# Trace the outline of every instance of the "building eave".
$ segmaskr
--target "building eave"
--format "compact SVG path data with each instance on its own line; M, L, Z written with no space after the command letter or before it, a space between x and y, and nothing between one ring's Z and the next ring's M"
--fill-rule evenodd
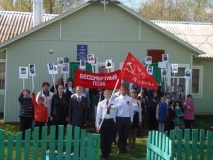
M85 3L81 5L66 12L49 20L49 21L44 22L36 26L31 28L27 31L20 34L8 40L1 43L0 44L0 49L5 46L18 40L34 32L51 24L57 21L58 21L63 18L80 10L83 8L84 8L90 5L90 3Z
M137 12L130 8L126 6L121 4L117 4L118 6L126 11L131 14L138 18L145 23L158 31L163 34L177 42L182 45L186 47L197 54L198 55L206 54L204 52L195 47L179 38L171 33L160 27L151 21L147 19L143 16L141 15Z

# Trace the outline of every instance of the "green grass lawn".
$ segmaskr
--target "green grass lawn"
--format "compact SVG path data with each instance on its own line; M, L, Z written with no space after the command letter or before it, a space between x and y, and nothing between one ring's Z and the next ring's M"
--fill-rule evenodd
M145 160L146 156L146 138L137 138L136 146L136 150L128 150L128 152L129 153L125 154L116 155L117 149L115 145L112 145L112 149L111 158L113 160ZM209 130L212 125L213 120L213 116L198 116L200 117L196 117L196 120L193 125L193 128ZM15 136L19 131L19 126L15 125L11 125L2 123L2 119L0 116L0 129L2 129L6 131L6 133L10 132L14 134Z

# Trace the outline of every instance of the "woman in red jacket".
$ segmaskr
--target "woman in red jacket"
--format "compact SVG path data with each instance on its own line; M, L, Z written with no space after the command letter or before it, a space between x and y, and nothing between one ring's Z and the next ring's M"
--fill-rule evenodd
M34 113L35 127L39 127L39 139L41 139L42 129L43 126L47 125L48 119L48 110L46 106L44 104L44 98L43 96L39 96L38 98L38 102L37 104L35 95L34 90L34 88L32 91L32 100L34 107Z

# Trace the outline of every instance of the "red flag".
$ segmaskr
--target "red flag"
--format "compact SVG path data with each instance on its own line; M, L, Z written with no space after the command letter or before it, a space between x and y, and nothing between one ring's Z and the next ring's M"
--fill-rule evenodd
M143 88L147 88L153 90L157 90L158 88L158 84L150 74L149 74L144 66L129 52L123 65L120 77L124 80L128 82L130 82Z

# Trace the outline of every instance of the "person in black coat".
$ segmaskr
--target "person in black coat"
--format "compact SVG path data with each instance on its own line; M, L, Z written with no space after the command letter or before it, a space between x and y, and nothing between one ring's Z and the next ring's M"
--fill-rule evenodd
M72 79L69 78L66 86L66 92L65 92L69 100L70 100L70 99L72 95L73 93L74 95L75 91L73 87L73 83Z
M63 78L59 78L56 85L54 87L54 85L50 88L50 92L54 93L56 89L57 93L58 91L58 86L60 85L64 85Z
M66 123L68 120L68 99L65 93L64 92L64 87L63 85L59 85L58 88L58 93L54 95L53 95L52 99L51 108L50 121L54 122L51 124L56 125L56 137L54 138L58 139L58 125L66 125Z
M149 127L150 130L156 130L157 132L158 128L158 122L156 118L156 111L157 105L160 101L160 99L158 97L158 93L155 91L153 91L153 96L150 100L149 107L149 116L150 120Z
M172 100L168 102L170 103L169 104L167 109L166 124L166 132L167 130L169 134L170 132L170 130L174 130L174 126L175 114L174 101Z
M94 104L94 113L95 111L94 115L96 118L97 112L97 107L99 102L103 100L104 100L103 90L101 89L95 89L93 90L94 96L94 102L93 100Z
M32 98L30 96L30 91L25 89L25 91L24 89L20 95L18 100L19 100L21 106L19 115L20 119L20 132L22 132L22 139L25 139L25 130L30 129L31 129L34 116L34 107L32 102Z
M83 87L81 86L77 86L76 89L76 93L72 95L70 100L69 103L69 124L72 126L77 126L81 128L84 128L86 125L87 116L86 115L87 111L87 107L88 99L82 94L83 92Z

